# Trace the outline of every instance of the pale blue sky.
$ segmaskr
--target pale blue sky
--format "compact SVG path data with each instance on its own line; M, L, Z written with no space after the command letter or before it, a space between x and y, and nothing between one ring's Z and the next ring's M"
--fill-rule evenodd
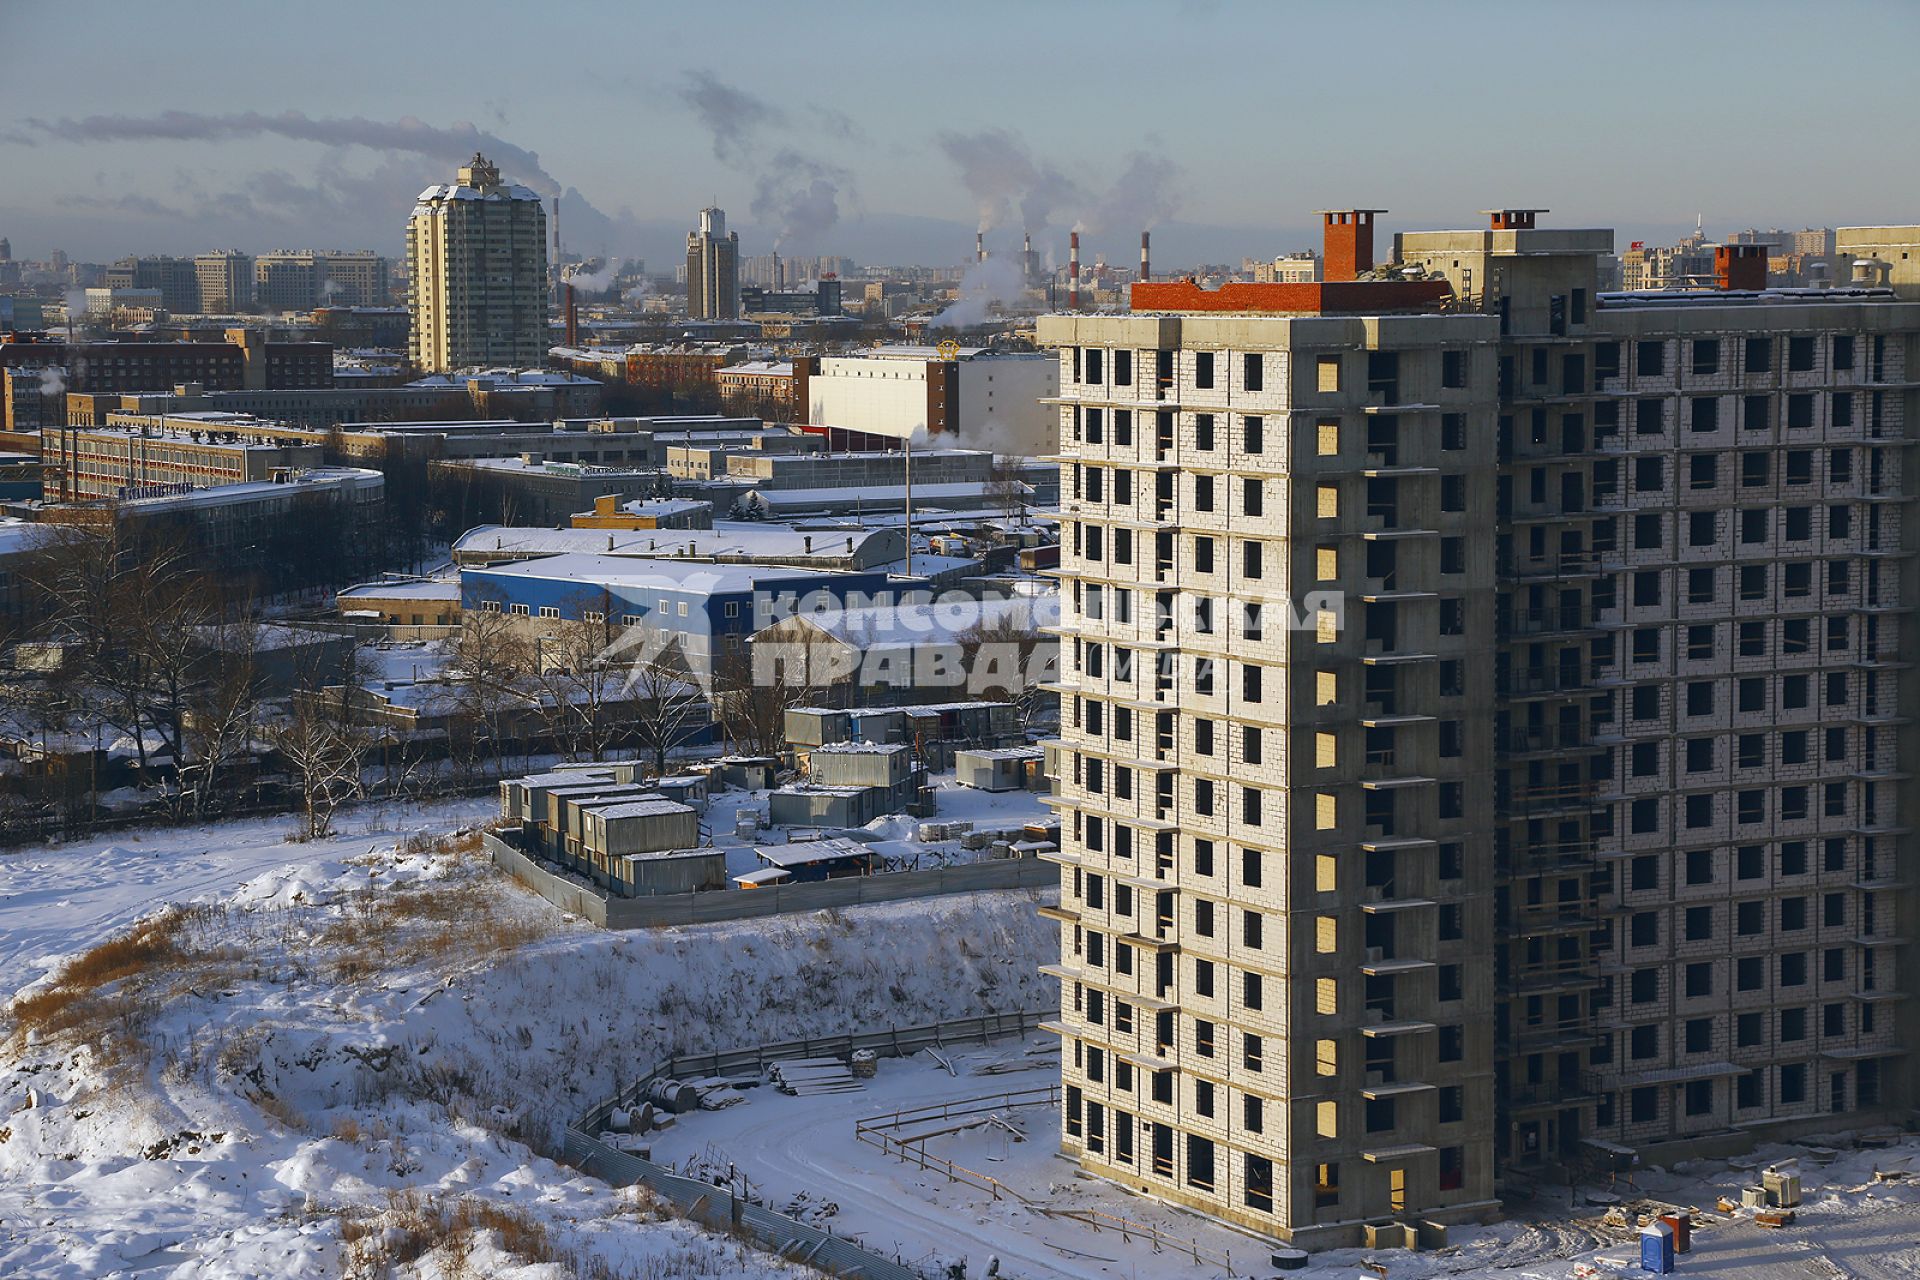
M1162 225L1155 256L1168 267L1310 244L1315 207L1385 205L1387 227L1467 225L1490 204L1548 205L1559 225L1612 225L1627 239L1668 233L1704 213L1709 228L1920 220L1920 177L1908 159L1920 106L1913 73L1920 6L1912 3L1344 3L879 3L571 4L183 0L165 5L11 0L0 7L0 69L10 124L0 124L0 229L23 257L62 247L77 256L314 244L394 250L413 193L446 175L464 140L443 134L395 152L386 125L410 116L441 131L463 122L537 156L546 174L585 197L569 245L667 259L695 207L717 198L756 253L784 232L789 250L842 252L862 261L962 259L980 209L1008 196L1003 241L1017 242L1022 202L1048 248L1085 220L1091 249L1129 259L1141 220ZM301 113L291 140L248 117ZM953 158L962 149L980 162L972 193Z

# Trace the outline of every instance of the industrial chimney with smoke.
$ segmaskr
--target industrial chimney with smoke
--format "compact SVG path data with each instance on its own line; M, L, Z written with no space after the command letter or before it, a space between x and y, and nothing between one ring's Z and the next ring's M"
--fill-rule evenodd
M1031 242L1031 236L1029 232L1023 238L1022 263L1023 276L1025 285L1030 288L1034 287L1037 281L1035 257Z
M1149 252L1150 233L1144 229L1141 234L1140 261L1138 279L1145 282L1151 278Z
M1080 309L1079 291L1080 281L1079 233L1077 230L1070 232L1069 268L1070 285L1069 294L1069 310L1076 311Z
M984 232L976 232L976 263L985 262L987 258L987 254L984 245Z

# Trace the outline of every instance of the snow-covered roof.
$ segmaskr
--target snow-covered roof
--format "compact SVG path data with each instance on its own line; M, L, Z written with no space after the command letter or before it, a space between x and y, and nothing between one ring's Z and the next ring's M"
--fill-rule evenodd
M363 599L395 599L457 601L460 597L460 583L456 580L418 580L412 581L361 584L339 591L336 596L338 602Z
M841 837L828 837L823 839L761 846L754 846L754 854L771 867L790 868L843 859L870 857L872 852L866 844Z
M466 570L466 574L570 582L635 590L651 589L700 594L752 591L765 584L797 580L813 581L839 575L831 570L615 556L602 554L568 553Z
M691 530L669 529L614 530L589 528L549 529L486 525L469 530L453 543L453 553L497 551L528 555L546 555L579 552L641 557L683 557L700 560L805 559L836 561L856 553L881 531L854 531L843 536L806 534L784 525L717 521L711 529ZM853 538L854 552L847 551L847 538Z
M476 368L428 375L405 385L418 389L464 389L471 381L488 381L497 389L538 386L598 387L599 383L588 377L549 369L496 367L492 368Z
M976 629L1016 628L1023 631L1056 625L1060 619L1058 594L1050 596L982 600L973 598L864 607L800 615L804 621L835 639L859 648L879 644L920 644L953 643ZM924 558L916 556L916 566Z
M432 211L430 202L453 200L467 201L502 200L541 202L541 196L531 188L517 184L505 184L486 190L460 183L434 185L425 189L416 197L417 203L415 212Z

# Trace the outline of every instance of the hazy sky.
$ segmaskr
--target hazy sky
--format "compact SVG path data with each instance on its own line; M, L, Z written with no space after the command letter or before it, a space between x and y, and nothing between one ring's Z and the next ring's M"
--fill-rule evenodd
M1550 206L1552 224L1616 226L1620 239L1666 235L1704 213L1708 230L1920 220L1920 170L1911 161L1920 102L1913 71L1920 4L1835 2L1492 3L1052 2L698 4L175 0L164 4L7 0L0 7L0 75L9 108L0 127L0 229L21 257L293 247L370 247L395 253L412 196L481 145L518 181L577 192L562 208L568 248L644 255L664 269L697 207L716 199L742 231L743 251L839 252L863 261L960 261L981 218L1011 247L1025 225L1057 253L1073 223L1087 224L1089 252L1130 259L1141 223L1157 225L1156 259L1168 267L1312 244L1316 207L1387 206L1386 228L1478 225L1475 210L1497 204Z

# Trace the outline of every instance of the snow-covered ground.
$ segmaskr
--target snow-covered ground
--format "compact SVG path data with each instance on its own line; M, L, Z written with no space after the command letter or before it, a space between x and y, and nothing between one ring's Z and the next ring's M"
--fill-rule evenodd
M181 827L158 826L114 832L110 837L0 852L0 991L13 992L68 953L86 950L161 905L223 894L268 870L388 846L398 834L442 830L489 816L499 808L495 798L475 797L419 805L379 804L342 810L333 839L309 844L290 843L292 816Z
M972 1277L997 1255L1002 1276L1114 1280L1118 1277L1217 1277L1222 1270L1059 1217L896 1159L855 1138L857 1121L902 1109L1042 1087L1058 1079L1050 1037L962 1050L947 1056L957 1075L923 1052L907 1060L883 1060L862 1092L792 1098L767 1085L742 1091L743 1103L682 1116L648 1139L652 1157L700 1175L734 1168L772 1208L793 1209L912 1264L967 1259ZM1806 1148L1768 1147L1736 1162L1695 1162L1670 1170L1642 1170L1612 1190L1635 1213L1675 1205L1702 1211L1680 1273L1736 1280L1911 1279L1920 1275L1920 1138L1889 1149L1844 1150L1819 1164ZM1565 1189L1514 1209L1503 1224L1452 1228L1449 1247L1431 1252L1340 1250L1316 1254L1309 1273L1364 1280L1363 1262L1383 1263L1392 1279L1513 1274L1543 1280L1574 1280L1639 1256L1635 1231L1606 1225L1605 1209L1585 1202L1570 1207ZM995 1178L1045 1210L1095 1210L1142 1222L1232 1260L1237 1274L1262 1273L1267 1244L1193 1214L1126 1194L1111 1184L1085 1177L1057 1151L1058 1111L1045 1105L997 1109L1003 1121L927 1138L925 1152ZM1779 1231L1756 1226L1750 1210L1718 1213L1719 1196L1734 1201L1767 1165L1799 1169L1806 1199L1793 1224ZM926 1119L906 1126L905 1134L934 1133L952 1123ZM1915 1181L1874 1182L1876 1170L1900 1174L1911 1167Z
M982 1276L990 1258L998 1257L1002 1277L1066 1277L1089 1280L1146 1275L1174 1280L1214 1277L1221 1270L1064 1218L1050 1217L1026 1206L1014 1195L1054 1210L1094 1210L1138 1221L1232 1259L1241 1273L1265 1260L1266 1245L1201 1217L1128 1195L1111 1184L1082 1176L1058 1151L1059 1111L1043 1105L995 1110L1000 1121L927 1140L926 1152L1005 1183L1015 1194L1004 1198L897 1159L856 1138L856 1121L903 1109L1046 1087L1059 1081L1059 1038L1044 1034L1024 1043L1012 1040L942 1053L954 1074L928 1053L882 1062L863 1091L792 1098L767 1085L744 1091L745 1103L684 1115L650 1140L652 1158L699 1174L736 1167L764 1203L857 1238L876 1252L938 1271L953 1260L967 1260L969 1276ZM906 1127L910 1133L943 1129L951 1122L928 1120Z
M543 1160L564 1123L649 1062L674 1053L1038 1006L1049 989L1033 968L1052 934L1024 894L977 895L723 926L610 934L564 919L464 848L405 851L365 831L321 845L280 845L271 825L240 824L199 834L166 833L163 851L108 854L100 846L30 854L62 890L32 896L29 863L18 864L0 929L36 931L12 952L8 977L28 981L0 1059L0 1276L206 1278L377 1274L373 1255L406 1261L437 1238L453 1239L396 1275L451 1276L453 1255L470 1250L466 1274L555 1278L604 1265L608 1276L787 1275L782 1265L660 1217L650 1205ZM79 957L74 969L39 963L56 950L73 955L171 895L205 900L135 925L132 940ZM91 886L88 868L128 884L116 893Z
M0 1040L0 1277L227 1280L268 1276L563 1277L794 1276L784 1264L666 1218L646 1197L612 1190L545 1159L563 1122L669 1054L1045 1006L1055 993L1036 971L1056 942L1028 893L982 894L698 927L607 934L563 917L492 870L465 839L419 840L493 812L486 797L417 810L361 809L326 843L286 844L286 820L138 832L0 857L0 986L22 989ZM797 1206L880 1249L927 1263L967 1258L974 1278L997 1255L1003 1277L1212 1277L1218 1270L949 1182L854 1140L854 1120L893 1108L1050 1083L1050 1040L962 1049L952 1076L929 1057L883 1062L866 1092L798 1099L756 1087L737 1108L688 1116L650 1140L656 1158L738 1166L773 1207ZM1682 1273L1761 1280L1920 1278L1920 1180L1875 1180L1876 1171L1920 1170L1920 1140L1881 1150L1762 1150L1761 1163L1798 1159L1807 1199L1791 1227L1771 1232L1713 1205L1758 1178L1752 1160L1643 1171L1617 1190L1630 1207L1677 1203L1706 1211ZM1322 1253L1311 1271L1363 1280L1362 1261L1382 1262L1394 1279L1497 1274L1572 1280L1631 1255L1630 1235L1552 1191L1495 1226L1454 1229L1451 1248L1430 1253ZM1078 1175L1054 1150L1057 1117L1043 1106L1005 1114L1027 1141L996 1125L931 1138L929 1151L991 1175L1049 1208L1094 1208L1155 1224L1254 1269L1264 1243ZM941 793L941 814L1013 821L1031 796Z

